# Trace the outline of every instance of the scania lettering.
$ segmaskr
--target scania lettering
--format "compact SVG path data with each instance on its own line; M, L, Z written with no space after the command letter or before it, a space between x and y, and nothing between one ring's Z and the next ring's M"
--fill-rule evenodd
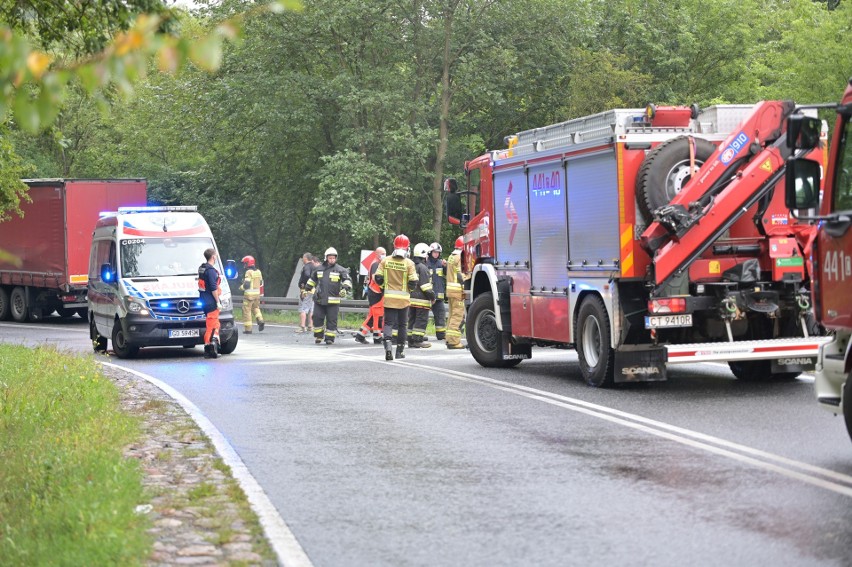
M816 109L801 109L791 101L765 101L752 105L718 105L701 111L696 107L655 107L612 110L506 136L507 147L466 162L464 184L449 178L445 183L448 222L463 229L468 313L466 331L471 354L483 366L511 367L532 356L532 346L572 347L577 350L581 375L591 386L608 386L620 381L665 380L666 364L724 360L739 379L763 379L796 376L801 370L777 367L777 358L814 355L826 338L816 335L810 298L810 275L804 261L804 246L815 227L789 218L783 192L785 159L806 156L822 160L823 151L814 147L793 153L785 138L788 116L816 117ZM818 132L817 142L827 138L827 125Z
M106 351L108 337L112 341L113 351L121 358L133 358L141 347L162 346L178 346L189 348L203 343L206 321L198 291L198 268L204 261L203 251L209 248L218 249L208 224L193 206L175 207L129 207L103 213L95 226L89 261L89 288L88 295L90 334L95 351ZM234 321L231 294L227 279L237 278L236 263L231 259L223 266L217 250L217 269L221 276L220 353L229 355L236 349L238 334Z

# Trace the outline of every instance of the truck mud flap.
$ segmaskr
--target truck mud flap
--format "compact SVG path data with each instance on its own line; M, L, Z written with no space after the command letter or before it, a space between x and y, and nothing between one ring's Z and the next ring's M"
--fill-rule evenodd
M666 370L667 353L665 347L660 345L624 345L615 350L614 383L664 381L667 379Z
M771 360L771 374L787 373L810 372L815 370L817 356L790 356Z
M511 342L511 334L503 332L502 334L502 360L522 360L531 359L531 344L516 344Z

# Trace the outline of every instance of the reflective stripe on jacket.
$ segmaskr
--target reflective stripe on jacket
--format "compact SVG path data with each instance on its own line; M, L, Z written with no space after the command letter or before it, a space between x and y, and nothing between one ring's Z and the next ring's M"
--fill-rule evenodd
M387 256L380 262L375 275L383 277L384 303L385 308L398 309L408 307L410 303L409 282L417 282L418 278L414 263L411 259L394 256Z
M263 285L263 278L260 270L255 268L248 268L246 271L243 283L240 288L244 291L244 296L252 297L261 296L261 289Z
M339 304L341 300L340 294L343 289L351 289L351 281L348 269L336 264L330 266L324 262L311 275L305 286L305 290L309 293L314 295L317 302L321 305Z

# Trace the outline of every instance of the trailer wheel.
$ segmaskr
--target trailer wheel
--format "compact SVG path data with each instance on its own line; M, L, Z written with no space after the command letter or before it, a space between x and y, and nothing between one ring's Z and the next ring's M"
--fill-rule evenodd
M664 142L647 154L636 177L636 191L639 204L646 221L650 222L653 218L653 211L670 203L691 178L690 163L690 141L695 141L695 166L700 167L716 150L715 145L704 139L681 136Z
M12 318L18 322L25 322L29 320L31 312L29 304L27 300L26 288L18 286L13 289L10 298L10 307Z
M0 287L0 321L4 321L9 319L10 315L10 300L8 291L4 287Z
M521 359L504 360L503 356L501 332L498 328L493 307L493 295L489 293L483 293L476 298L471 306L467 316L467 322L465 332L468 346L475 360L484 367L503 368L514 367L520 363Z
M124 333L120 322L116 319L112 334L112 342L113 350L118 357L124 359L135 357L138 352L139 347L131 344Z
M90 338L92 342L94 352L99 353L105 353L107 350L107 338L99 334L99 333L95 322L93 318L90 322Z
M582 302L575 321L576 346L581 374L588 385L595 387L608 387L614 385L614 350L610 345L610 325L603 301L596 295L589 295Z
M236 327L233 332L227 341L223 342L220 346L219 353L225 355L233 353L237 346L238 340L238 332Z

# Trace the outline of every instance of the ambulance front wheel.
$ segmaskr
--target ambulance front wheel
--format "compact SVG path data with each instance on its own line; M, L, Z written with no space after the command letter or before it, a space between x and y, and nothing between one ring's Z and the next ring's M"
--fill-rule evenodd
M588 385L596 387L608 387L614 384L614 350L611 346L610 324L604 303L598 295L589 295L583 300L575 320L575 341L581 374Z
M138 346L131 344L122 328L120 321L116 320L113 328L112 337L112 344L114 353L120 358L123 359L131 358L135 357L139 350Z
M225 355L233 353L236 348L238 341L238 333L235 327L233 331L227 340L221 343L219 353Z
M498 329L494 309L493 297L491 293L483 293L476 297L467 314L466 332L467 344L475 360L484 367L495 367L504 368L513 367L520 363L521 359L503 360L502 332Z

